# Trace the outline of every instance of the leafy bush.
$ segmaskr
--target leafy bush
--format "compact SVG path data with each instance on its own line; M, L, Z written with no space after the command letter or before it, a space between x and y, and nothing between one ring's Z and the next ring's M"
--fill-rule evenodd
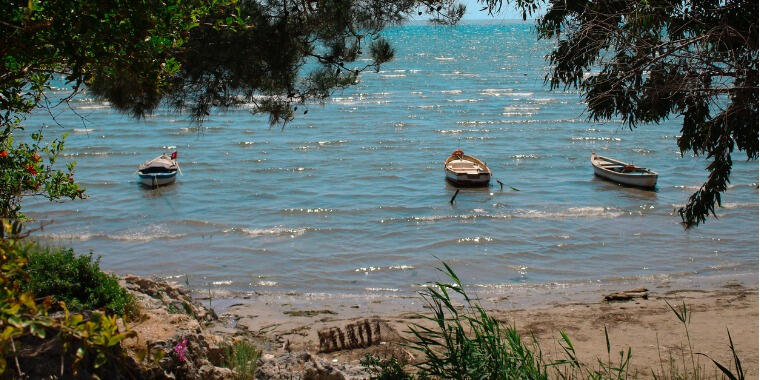
M57 301L64 301L70 310L85 310L104 309L109 312L130 317L135 316L137 312L135 298L120 286L116 277L101 271L99 265L100 258L93 258L92 254L78 256L70 249L32 245L29 252L29 259L26 270L29 275L29 279L22 290L33 293L37 297L45 297L49 296Z
M4 129L0 131L0 218L17 219L25 220L25 216L21 212L21 200L34 196L44 197L52 201L67 198L74 199L85 198L84 189L79 187L74 181L74 174L75 162L70 162L65 165L66 170L59 170L57 160L63 151L65 135L49 142L45 142L41 133L31 133L31 143L15 142L12 133L23 128L15 125L6 125ZM0 125L3 120L0 116Z
M118 365L121 356L117 355L120 342L129 337L135 333L124 327L120 327L116 316L97 313L93 313L88 321L82 314L70 314L65 302L59 300L57 304L64 312L62 317L52 318L47 314L53 305L51 297L37 297L28 290L31 277L28 272L29 253L40 249L25 239L29 233L21 233L22 227L18 221L12 222L0 218L0 298L0 367L0 375L7 374L9 358L14 363L19 378L24 376L18 360L17 340L29 337L41 341L54 334L64 341L61 354L60 375L63 379L77 377L79 363L83 362L94 370L113 372L111 366ZM63 358L66 351L77 346L73 362L65 362Z

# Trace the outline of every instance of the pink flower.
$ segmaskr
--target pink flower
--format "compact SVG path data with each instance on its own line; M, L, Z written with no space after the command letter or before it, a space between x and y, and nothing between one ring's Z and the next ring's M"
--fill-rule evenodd
M185 352L187 348L188 340L189 339L185 338L181 342L174 346L173 351L178 355L180 363L185 361Z

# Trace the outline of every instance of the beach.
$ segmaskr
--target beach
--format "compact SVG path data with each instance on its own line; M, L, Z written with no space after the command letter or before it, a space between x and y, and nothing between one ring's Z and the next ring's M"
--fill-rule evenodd
M673 368L692 368L687 337L683 326L667 303L679 308L685 304L690 312L689 335L694 353L703 353L727 366L732 362L727 331L730 331L736 350L748 378L758 378L758 298L757 283L750 277L730 279L724 277L700 281L687 281L638 283L648 288L648 299L636 298L629 301L604 302L605 294L626 289L635 284L619 284L617 288L591 287L567 291L547 289L526 294L480 296L480 302L489 313L502 323L515 326L524 339L536 337L543 353L549 358L558 360L566 358L561 347L561 331L567 333L581 362L594 366L598 359L608 361L604 327L608 332L612 362L617 363L620 351L632 350L630 373L636 372L644 378L651 377L650 370L668 372ZM356 366L361 358L368 354L394 357L414 363L420 360L419 354L404 345L410 337L407 326L414 324L433 327L423 316L431 314L420 297L374 298L335 297L322 295L254 296L243 299L216 301L228 304L221 312L222 326L216 330L228 334L240 334L254 338L272 359L284 352L309 352L331 363ZM348 334L366 324L380 333L357 345L325 342L326 334ZM717 368L704 356L696 355L697 365L712 374Z

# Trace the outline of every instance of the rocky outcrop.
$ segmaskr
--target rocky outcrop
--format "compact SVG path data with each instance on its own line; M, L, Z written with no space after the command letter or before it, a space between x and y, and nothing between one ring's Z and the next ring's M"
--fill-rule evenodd
M259 380L283 380L287 379L298 380L350 380L369 379L362 367L357 365L343 364L333 363L313 355L306 352L299 353L283 353L277 356L271 355L266 355L259 361L259 365L255 374L255 378Z
M168 283L130 275L122 276L122 285L135 296L141 309L141 317L130 325L130 329L136 333L136 337L125 340L122 345L141 378L151 379L166 378L189 379L222 379L233 378L233 371L219 366L224 362L225 338L206 332L205 326L217 320L215 313L194 301L186 290Z

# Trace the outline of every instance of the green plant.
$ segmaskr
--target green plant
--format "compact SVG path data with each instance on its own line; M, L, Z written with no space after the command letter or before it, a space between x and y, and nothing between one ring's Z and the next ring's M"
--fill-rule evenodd
M367 356L361 362L373 379L546 379L550 378L608 380L634 379L639 377L637 372L630 369L633 354L630 348L618 352L617 359L613 360L612 347L608 330L604 328L607 357L606 361L597 358L595 366L580 361L573 343L567 334L561 331L559 343L564 358L550 361L546 359L536 338L532 336L528 341L522 339L514 326L504 325L492 316L473 298L466 291L459 278L446 263L442 263L444 268L439 270L452 282L434 282L420 294L432 314L420 316L433 325L413 324L408 327L412 337L406 346L422 354L422 361L414 366L419 370L414 376L405 370L405 365L393 358L383 359ZM682 380L721 379L744 380L744 373L729 332L729 347L733 356L733 370L710 358L722 375L717 372L711 375L697 360L697 356L701 355L709 358L706 354L694 352L688 327L692 314L684 302L679 308L668 304L684 327L688 343L688 353L692 360L690 369L685 355L681 358L683 365L678 365L671 356L669 371L666 371L660 359L660 373L650 370L654 379ZM463 304L457 304L457 300L461 300Z
M43 142L43 136L40 132L31 134L31 144L23 143L15 143L12 134L13 130L22 128L16 125L9 125L0 131L0 218L17 219L25 219L24 215L20 212L22 199L26 197L37 196L45 197L52 201L64 198L76 199L85 197L84 190L74 183L74 162L66 163L66 170L59 170L54 167L59 156L64 148L65 135L48 143ZM1 117L0 128L2 128Z
M235 380L249 380L254 379L255 372L257 368L257 362L261 353L255 346L248 342L243 340L240 340L227 347L225 351L225 367L235 370Z
M729 341L729 348L732 355L732 362L728 367L720 363L704 353L695 352L692 344L689 326L691 321L692 313L686 303L682 301L681 305L675 306L666 301L667 305L682 325L687 339L687 350L681 350L680 364L670 353L667 360L668 366L667 372L662 364L662 358L660 358L661 365L659 373L652 372L653 379L670 379L674 380L687 379L710 379L727 378L731 380L743 380L745 376L742 366L729 331L727 328L727 333ZM723 375L720 377L717 372L710 376L707 370L699 361L699 356L703 356L709 359ZM731 364L736 373L731 370ZM688 355L689 361L687 361L686 352ZM659 351L659 341L658 343L658 353Z
M23 372L19 364L16 340L21 337L30 336L41 340L46 338L51 332L58 335L64 341L62 356L69 348L77 346L74 359L66 373L62 359L60 376L77 376L79 363L89 357L88 365L95 371L108 363L115 365L120 362L121 357L118 353L117 348L121 341L135 334L126 327L120 327L116 316L94 312L88 321L82 314L70 314L65 302L58 302L58 306L64 311L63 318L52 318L47 314L53 304L51 297L37 298L32 292L25 290L30 279L27 266L30 251L34 249L35 244L23 240L28 236L28 232L22 233L22 225L17 221L11 222L3 218L0 230L0 305L0 375L7 370L8 358L12 358L19 377Z
M77 256L72 249L49 247L44 247L34 244L29 249L27 271L29 279L22 288L38 297L45 297L49 296L56 301L64 301L69 309L75 310L103 309L109 312L130 317L137 316L137 307L134 297L119 285L118 279L113 275L102 272L99 266L100 258L94 258L92 254Z
M412 380L415 378L410 374L404 369L405 364L399 361L395 357L385 358L381 358L371 355L367 355L360 360L360 364L364 367L370 376L370 380Z
M421 353L424 359L422 363L416 365L420 372L420 376L447 379L508 379L517 378L548 379L547 368L540 347L534 338L529 344L522 340L514 326L505 326L486 312L479 303L468 295L454 271L444 262L444 270L438 269L454 283L434 282L421 295L426 304L432 312L432 316L422 316L433 323L434 328L429 328L419 324L413 324L408 327L414 339L408 344L410 348ZM456 306L452 295L457 295L465 301L463 307Z

